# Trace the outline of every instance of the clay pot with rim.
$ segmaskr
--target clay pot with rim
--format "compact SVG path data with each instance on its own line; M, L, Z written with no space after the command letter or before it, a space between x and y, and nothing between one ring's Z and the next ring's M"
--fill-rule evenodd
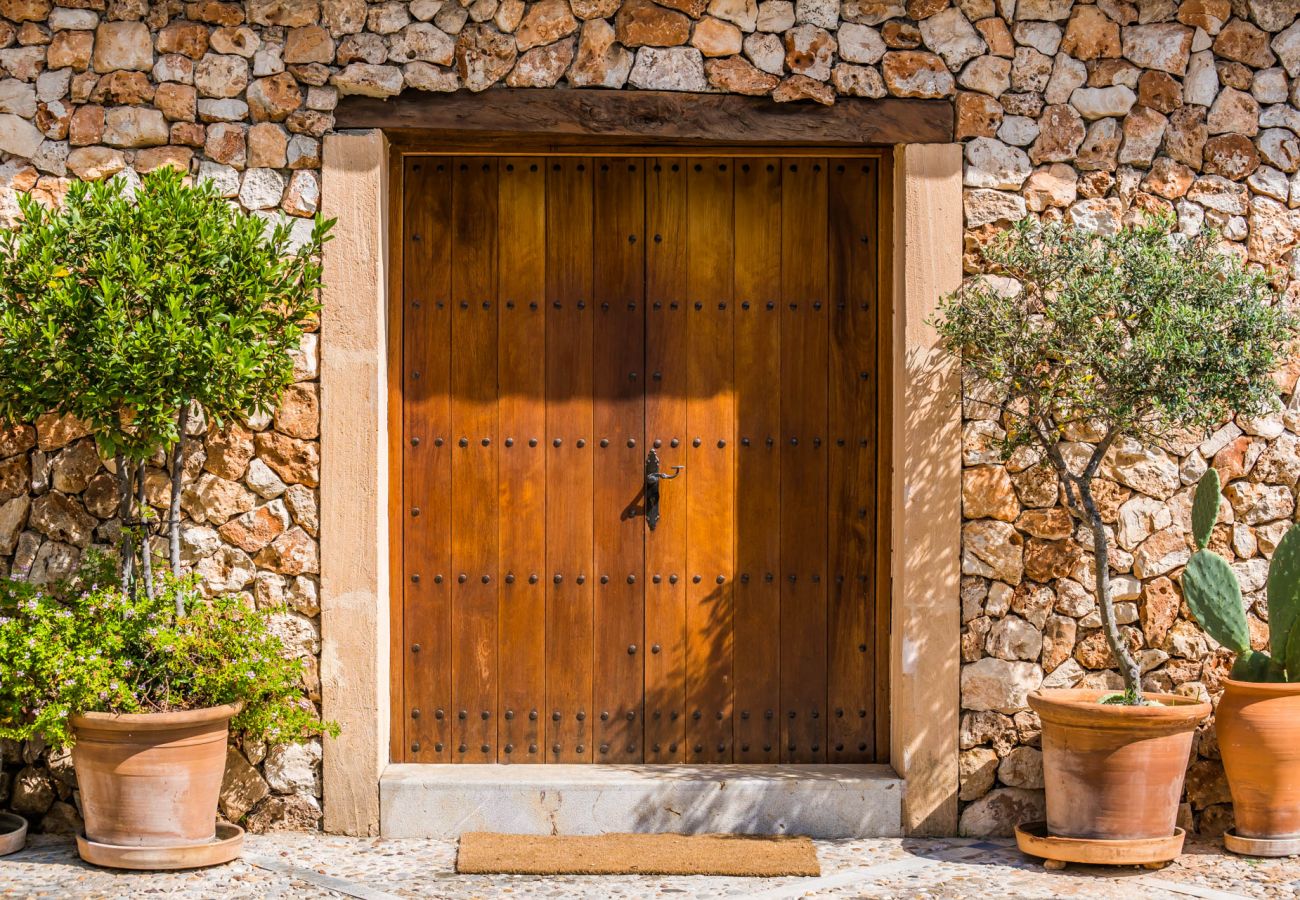
M230 719L239 712L243 704L228 704L204 709L138 714L85 713L71 717L75 738L72 750L87 838L99 844L129 847L187 847L215 840L217 807L224 772Z
M1221 756L1233 800L1236 836L1278 841L1300 838L1300 683L1258 683L1223 679L1224 691L1216 713L1216 725Z
M4 856L24 849L28 828L28 824L25 818L16 814L7 812L0 812L0 856Z
M1098 703L1099 699L1112 691L1071 689L1032 692L1027 701L1041 719L1048 834L1061 837L1119 841L1169 837L1175 833L1178 808L1195 728L1211 711L1210 704L1171 694L1144 692L1143 696L1162 705L1128 706Z

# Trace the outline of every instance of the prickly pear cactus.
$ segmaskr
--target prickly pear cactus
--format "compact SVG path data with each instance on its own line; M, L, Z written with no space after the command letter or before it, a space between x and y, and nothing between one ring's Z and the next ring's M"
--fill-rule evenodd
M1219 474L1215 469L1209 468L1200 479L1194 497L1191 513L1192 529L1198 550L1204 550L1208 545L1218 513L1221 487Z
M1281 682L1286 681L1284 672L1267 653L1248 650L1238 655L1230 674L1233 679L1243 681L1260 683L1267 682Z
M1238 654L1231 673L1234 679L1255 682L1275 682L1300 679L1300 528L1293 527L1279 543L1272 560L1267 587L1272 655L1251 649L1248 626L1238 580L1228 563L1216 554L1206 549L1217 517L1220 489L1219 475L1209 468L1199 483L1193 500L1192 527L1198 550L1192 555L1182 576L1184 596L1194 616L1204 629L1221 644Z
M1223 558L1208 550L1201 549L1192 555L1183 574L1182 583L1185 598L1194 616L1204 629L1219 643L1240 654L1250 650L1249 632L1242 601L1240 587L1234 572Z
M1285 670L1291 680L1300 680L1300 528L1292 527L1278 544L1272 559L1267 584L1268 611L1271 655Z

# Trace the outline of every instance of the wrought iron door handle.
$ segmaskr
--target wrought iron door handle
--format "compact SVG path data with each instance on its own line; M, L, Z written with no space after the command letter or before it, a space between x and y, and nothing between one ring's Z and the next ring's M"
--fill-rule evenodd
M686 467L682 465L676 465L672 467L673 473L668 475L660 470L660 461L656 451L652 449L647 456L645 464L645 514L648 526L653 532L659 519L659 482L665 480L674 480Z

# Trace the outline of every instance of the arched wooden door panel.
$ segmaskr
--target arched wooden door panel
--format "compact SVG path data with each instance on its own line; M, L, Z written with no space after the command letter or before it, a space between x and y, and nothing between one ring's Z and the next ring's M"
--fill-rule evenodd
M407 157L402 168L402 370L400 522L400 647L395 746L405 762L774 763L883 761L887 756L887 605L878 476L882 413L877 367L882 160L869 157Z

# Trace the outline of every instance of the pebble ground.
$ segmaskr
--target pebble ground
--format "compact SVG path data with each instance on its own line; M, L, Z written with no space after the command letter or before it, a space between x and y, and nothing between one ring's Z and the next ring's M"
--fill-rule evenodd
M1232 856L1212 842L1189 842L1181 859L1160 871L1073 866L1062 872L1045 871L1038 861L1021 855L1010 840L892 839L817 842L823 872L819 878L740 879L715 877L583 877L461 876L454 873L455 843L446 841L358 839L300 833L248 836L242 860L207 870L170 873L120 872L89 867L78 860L74 843L63 837L34 836L26 850L0 860L0 898L218 898L222 900L277 900L281 898L359 898L363 900L398 898L539 898L555 900L586 898L749 898L775 900L786 898L982 898L1054 898L1167 900L1300 897L1300 858L1265 860Z

